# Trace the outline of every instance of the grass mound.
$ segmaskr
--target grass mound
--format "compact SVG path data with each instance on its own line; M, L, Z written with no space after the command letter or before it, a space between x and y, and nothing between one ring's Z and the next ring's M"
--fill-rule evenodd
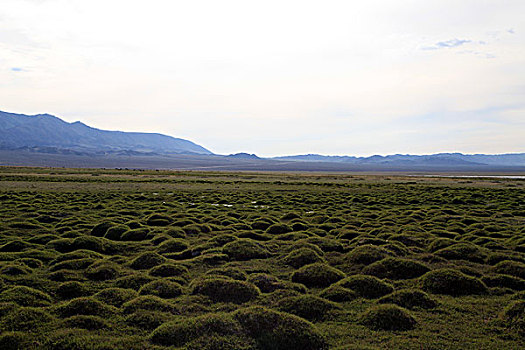
M286 312L293 314L311 321L321 320L327 317L328 313L333 310L342 309L339 305L331 301L312 295L302 295L282 299L277 305L280 310Z
M86 315L76 315L63 320L63 325L68 328L76 328L90 330L96 330L107 329L111 326L102 318L98 316Z
M175 253L183 251L189 248L189 246L186 240L178 238L172 238L174 239L169 239L163 242L158 246L157 251L162 254L163 253Z
M33 270L25 265L19 264L6 264L0 268L0 275L13 276L30 275L33 271Z
M107 332L101 331L90 331L83 329L60 329L50 333L50 334L44 338L42 349L65 350L113 350L140 350L148 348L149 345L140 337L136 335L114 336L108 336Z
M173 316L164 312L153 311L143 310L139 310L127 316L125 319L126 324L135 327L145 330L152 330L169 321Z
M83 270L85 269L95 262L97 260L90 258L81 258L79 259L65 260L52 265L50 268L50 271L55 271L64 269L69 270Z
M345 274L341 271L326 264L318 263L307 265L294 272L291 277L292 282L301 283L308 287L326 287L344 278Z
M110 222L103 222L94 226L91 230L91 235L95 236L100 237L104 236L109 229L114 226L115 226L115 224Z
M126 276L122 277L116 280L115 281L115 286L119 288L131 289L138 290L145 284L153 280L153 278L147 275L140 273L136 273Z
M440 249L434 253L439 256L448 260L465 260L479 263L484 261L486 255L480 248L473 244L465 243L457 243L450 246Z
M267 250L259 243L250 239L239 239L228 243L222 248L223 253L228 255L232 260L237 260L241 261L255 259L263 258L267 258L269 254Z
M520 291L525 290L525 280L515 276L499 274L491 274L493 275L488 275L481 278L481 281L489 287L493 287L508 288L513 290Z
M130 300L126 302L122 305L122 309L125 314L129 314L137 312L139 310L150 311L163 312L176 313L177 311L173 304L159 297L151 295L147 295L141 296Z
M11 310L7 315L5 315L0 323L0 328L4 331L33 331L37 329L46 329L49 323L54 322L54 317L46 311L40 308L28 307L22 307Z
M214 350L218 349L225 350L256 350L257 348L255 341L251 338L241 335L222 335L214 334L200 337L190 342L185 346L185 350Z
M50 262L50 266L54 266L58 263L69 260L84 259L93 259L94 261L99 259L103 259L104 257L102 254L98 253L88 250L77 250L73 252L70 252L58 255L57 257Z
M148 228L137 228L135 229L129 230L125 232L120 236L120 240L123 241L142 241L152 239L154 236L150 231Z
M5 331L0 334L0 349L7 350L18 350L30 348L32 338L25 332L21 332Z
M320 248L323 252L343 252L344 248L342 244L338 241L330 238L322 237L311 237L304 240L307 244L308 243L315 245Z
M110 280L114 279L119 276L121 268L118 264L107 261L101 261L98 263L92 264L87 268L85 272L85 276L91 280L96 281L103 281Z
M289 226L285 224L279 223L277 223L270 226L266 229L266 233L271 234L282 234L290 232L292 232L293 229Z
M83 283L76 281L68 281L60 284L57 289L56 293L60 298L65 299L69 299L76 298L89 295L90 292L88 287Z
M2 245L0 245L0 252L18 252L22 251L26 249L34 248L36 246L33 244L31 244L21 240L14 240Z
M209 278L201 279L192 283L192 294L205 295L215 302L221 302L244 303L259 297L260 291L254 284L248 282L216 277L211 277Z
M0 302L13 302L21 306L28 306L37 307L48 306L52 303L52 298L48 294L36 289L30 287L24 286L16 286L5 290L0 293Z
M180 284L167 280L161 279L154 281L150 282L142 286L139 291L139 294L144 295L154 295L163 298L174 298L182 294L182 289Z
M132 299L137 298L138 294L135 290L131 289L117 288L107 288L100 291L93 296L96 299L106 304L118 307L122 306L122 304Z
M511 328L517 331L521 338L525 336L525 300L520 300L518 301L513 301L503 310L502 317L507 327Z
M89 250L100 253L104 253L112 249L111 248L110 241L101 238L90 236L81 236L74 239L71 243L70 247L70 251L81 250Z
M182 265L178 264L169 263L165 263L154 267L149 271L149 275L157 277L181 277L186 278L189 274L188 268Z
M164 235L165 234L173 238L185 238L186 236L186 235L183 229L179 227L170 227L164 231Z
M373 276L363 275L353 275L342 280L337 284L343 287L349 289L353 291L360 297L371 299L378 298L388 294L392 293L394 289L389 283L384 282L377 278Z
M416 261L405 259L389 257L373 263L365 267L362 271L363 274L375 276L379 278L385 278L397 280L400 279L410 279L419 277L430 270L427 266Z
M371 245L363 245L355 248L346 255L346 259L351 263L356 264L362 264L367 265L372 263L383 259L394 254L383 248L377 246Z
M15 263L22 264L28 266L29 268L36 269L41 268L45 265L44 264L41 260L33 258L21 258L15 260Z
M426 309L430 309L434 308L439 304L424 292L420 290L416 289L403 289L394 292L379 299L377 302L381 304L395 304L408 309L413 309L417 308Z
M351 301L357 298L359 296L355 292L350 289L343 287L339 285L333 285L323 290L320 294L320 297L335 302L342 302Z
M77 271L67 270L59 270L49 274L49 279L52 281L60 282L71 281L80 281L84 279L81 274L81 273Z
M506 260L498 263L493 267L494 272L501 274L505 274L510 275L524 279L525 279L525 264L520 262L510 260Z
M142 269L150 269L158 265L162 264L166 262L166 258L154 252L146 252L139 255L131 261L130 267L137 270Z
M129 227L124 225L118 225L116 226L111 227L104 233L103 237L107 239L116 241L121 240L122 235L129 230Z
M107 316L113 314L117 311L113 308L93 298L89 297L79 297L81 298L76 298L56 307L56 311L62 318L78 315L84 315Z
M230 314L224 313L217 313L215 314L207 314L196 317L185 318L175 322L171 322L163 324L154 330L151 334L150 339L152 343L167 346L182 346L188 342L203 336L207 337L215 335L235 335L242 334L242 329L240 325Z
M292 251L288 255L283 258L284 263L295 268L299 268L305 265L316 263L321 263L325 262L324 258L323 258L315 251L307 247L303 247Z
M328 345L323 337L313 324L297 316L272 310L262 307L251 307L238 310L233 313L234 319L238 321L246 333L253 338L254 338L258 349L267 350L286 350L291 349L314 350L319 350L328 349Z
M422 289L428 292L436 294L442 294L454 296L458 296L474 294L484 294L488 291L486 285L477 278L469 276L459 271L452 269L438 269L427 273L421 277Z
M225 276L230 277L236 280L243 281L247 280L248 276L246 272L245 272L239 268L233 267L226 267L222 268L218 268L212 269L206 272L207 275L214 275Z
M522 322L525 318L525 300L516 300L518 301L513 301L503 310L503 314L502 315L504 319L505 320L509 322L514 322L522 320Z
M153 215L149 216L146 222L148 226L167 226L171 224L173 220L168 216L161 214L151 214Z
M258 287L262 293L269 293L274 291L282 286L282 283L278 279L278 278L272 275L264 273L257 273L249 276L248 281Z
M359 322L369 328L374 330L391 331L404 331L413 329L416 325L416 320L412 317L408 311L396 305L388 304L382 305L372 306L362 314L361 313Z

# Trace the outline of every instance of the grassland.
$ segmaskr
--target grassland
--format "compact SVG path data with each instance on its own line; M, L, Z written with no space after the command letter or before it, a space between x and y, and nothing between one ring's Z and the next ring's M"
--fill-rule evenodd
M468 178L422 178L399 175L189 172L0 167L0 349L456 349L520 349L525 347L525 180Z

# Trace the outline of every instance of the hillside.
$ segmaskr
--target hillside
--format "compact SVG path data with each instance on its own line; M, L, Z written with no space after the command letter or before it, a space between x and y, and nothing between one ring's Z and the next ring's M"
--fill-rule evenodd
M150 152L165 154L213 154L210 151L190 141L155 133L149 133L110 131L93 128L80 122L68 123L54 116L47 114L29 115L0 112L0 148L4 149L31 148L49 148L66 149L70 151L95 153L99 152L133 151L145 153Z

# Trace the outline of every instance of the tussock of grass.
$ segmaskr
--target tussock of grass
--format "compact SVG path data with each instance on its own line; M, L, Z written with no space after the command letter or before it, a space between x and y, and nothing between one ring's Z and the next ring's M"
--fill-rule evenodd
M139 294L144 295L154 295L163 298L174 298L180 296L182 293L182 288L178 283L167 280L162 279L160 280L152 281L142 286L139 291Z
M225 276L230 277L236 280L243 281L247 280L248 276L247 273L239 268L233 267L222 267L224 268L219 268L211 269L206 272L207 275L212 275Z
M355 292L358 296L365 298L372 299L381 297L387 294L392 293L394 289L392 285L377 278L372 276L362 275L353 275L342 280L337 284L343 287L351 290Z
M394 292L379 299L377 302L383 304L395 304L402 307L409 309L414 309L418 308L425 309L432 309L438 306L437 302L433 299L426 293L420 290L416 289L403 289Z
M325 339L313 324L299 317L265 308L261 307L249 307L251 308L239 309L233 313L233 317L239 322L246 333L255 339L257 345L260 349L267 350L273 349L278 350L292 349L317 350L327 349L328 347Z
M191 289L192 287L192 294L204 295L216 302L221 302L244 303L259 297L260 291L255 285L247 282L217 277L211 277L192 282Z
M280 310L293 314L311 321L319 320L327 318L330 311L335 310L341 310L340 306L334 302L327 300L323 298L311 295L302 295L282 299L277 305Z
M159 297L151 295L145 295L130 300L126 302L122 305L122 309L125 314L129 314L137 312L138 310L149 311L162 312L177 313L177 309L172 303L165 300Z
M225 335L235 335L242 334L242 329L240 325L230 314L221 313L215 314L208 314L201 316L190 318L185 318L175 322L166 323L160 326L152 332L150 338L153 343L168 346L182 346L188 342L202 336Z
M237 260L242 261L246 260L267 258L269 254L262 244L258 243L255 241L248 239L239 239L228 243L223 247L222 251L227 255L233 260Z
M304 266L293 273L291 277L292 282L301 283L309 287L326 287L344 278L345 274L341 271L326 264L318 263Z
M436 294L443 294L455 296L474 294L483 294L487 293L487 286L477 278L466 275L463 273L453 269L438 269L427 273L421 277L422 287L425 291Z
M30 306L34 307L49 306L53 301L51 297L46 293L36 289L30 287L24 286L15 286L0 292L0 302L13 302L21 306Z
M357 264L362 264L367 265L372 263L383 259L394 254L385 249L377 246L371 245L363 245L355 248L347 254L346 258L350 263Z
M327 288L326 288L320 293L320 297L321 297L334 302L344 302L351 301L359 297L354 291L350 290L352 289L345 288L340 285L333 285Z
M316 263L321 263L325 262L324 258L318 254L318 253L311 249L306 247L303 247L293 251L283 258L284 263L291 266L295 268L299 268L305 265Z
M134 269L139 270L150 269L158 265L162 264L166 262L166 258L154 252L146 252L139 255L131 261L130 267Z
M396 280L417 278L430 270L426 265L416 261L405 259L389 257L373 263L365 267L362 271L362 273L384 279L384 278Z
M94 298L106 304L118 307L122 306L122 304L134 298L138 297L138 293L134 289L114 288L107 288L100 291L93 295Z
M104 317L110 316L117 311L113 308L91 297L78 297L57 306L55 310L62 318L68 317L76 315L92 315Z
M372 306L362 314L361 314L359 322L364 325L374 330L395 331L404 331L413 329L417 324L416 320L412 317L408 311L396 305L386 304L384 305Z

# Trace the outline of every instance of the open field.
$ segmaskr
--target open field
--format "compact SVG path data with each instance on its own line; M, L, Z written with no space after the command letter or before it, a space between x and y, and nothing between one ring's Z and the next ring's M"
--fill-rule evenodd
M65 153L55 153L37 152L25 150L10 150L0 149L0 166L32 166L78 168L115 168L185 170L202 171L262 171L285 172L289 171L300 172L344 172L367 173L375 172L432 173L451 173L464 174L468 173L483 174L495 173L500 174L525 174L525 166L515 165L491 165L472 163L409 163L374 163L356 164L340 162L299 161L266 159L262 158L248 159L215 155L164 154L87 154L64 150Z
M251 173L111 170L5 167L0 169L0 349L387 349L521 349L525 347L525 179L407 177L403 174Z

